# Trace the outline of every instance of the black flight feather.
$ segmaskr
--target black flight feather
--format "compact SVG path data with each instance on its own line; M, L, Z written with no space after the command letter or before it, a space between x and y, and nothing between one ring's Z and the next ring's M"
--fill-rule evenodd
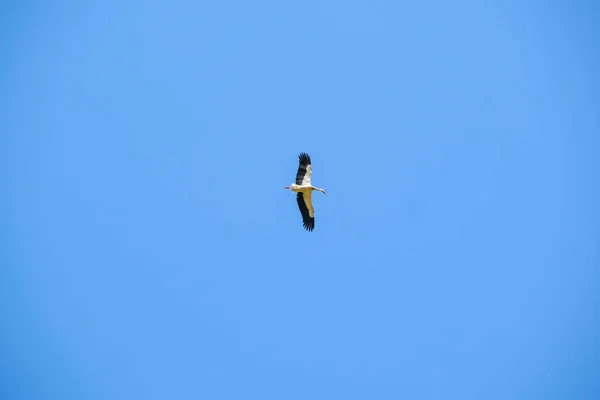
M305 153L301 153L298 157L299 157L299 167L297 173L296 179L296 183L297 185L301 185L307 170L307 166L311 164L311 160L309 155Z
M303 220L303 224L304 228L308 231L312 231L313 230L315 225L314 221L314 217L310 217L308 209L305 203L304 198L302 193L297 193L297 201Z

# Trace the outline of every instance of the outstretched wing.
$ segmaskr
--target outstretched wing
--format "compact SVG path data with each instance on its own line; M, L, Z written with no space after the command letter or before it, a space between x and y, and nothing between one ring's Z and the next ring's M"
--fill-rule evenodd
M308 191L309 192L299 192L297 195L297 201L303 220L303 224L304 228L308 231L312 231L314 228L314 211L311 198L312 192Z
M297 173L296 180L296 184L299 185L306 186L311 184L311 175L312 173L311 160L309 155L305 153L301 153L299 156L299 167Z

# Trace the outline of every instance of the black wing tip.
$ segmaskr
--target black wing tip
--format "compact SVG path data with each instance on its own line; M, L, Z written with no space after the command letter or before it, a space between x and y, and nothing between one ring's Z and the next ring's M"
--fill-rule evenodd
M305 229L309 232L312 232L314 229L314 219L311 220L302 222Z
M311 160L309 155L307 153L303 152L298 155L300 163L303 164L308 165L306 164L311 164Z

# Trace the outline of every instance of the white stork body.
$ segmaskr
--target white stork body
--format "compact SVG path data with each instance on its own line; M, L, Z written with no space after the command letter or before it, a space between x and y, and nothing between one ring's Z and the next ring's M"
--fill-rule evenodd
M314 209L312 205L312 191L316 190L326 194L325 190L312 186L311 183L312 167L310 157L307 153L301 153L299 156L299 166L296 178L296 182L285 188L297 193L297 201L303 220L303 226L308 231L312 231L314 228Z

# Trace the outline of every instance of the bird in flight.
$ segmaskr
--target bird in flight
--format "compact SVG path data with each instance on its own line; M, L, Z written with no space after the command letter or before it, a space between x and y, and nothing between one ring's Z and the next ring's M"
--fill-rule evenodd
M314 228L314 211L311 198L312 194L312 191L316 190L328 195L322 188L318 188L311 185L311 181L312 169L310 156L304 152L299 155L299 165L296 177L296 182L284 188L297 193L297 203L302 216L304 228L308 231L312 231Z

